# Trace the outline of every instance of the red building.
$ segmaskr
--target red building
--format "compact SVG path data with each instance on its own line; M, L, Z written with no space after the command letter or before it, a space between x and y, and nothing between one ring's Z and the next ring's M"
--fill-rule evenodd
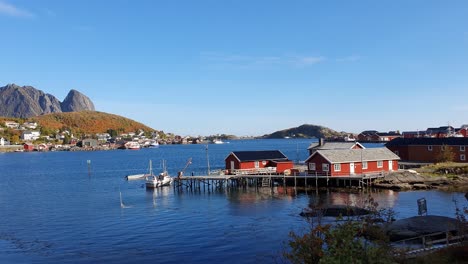
M401 159L387 148L369 148L367 149L352 149L318 150L311 155L306 161L309 174L316 174L320 176L348 176L368 174L376 174L384 172L394 171L398 169L398 160Z
M358 136L358 140L360 141L381 142L385 142L390 141L396 138L402 137L402 135L397 131L384 132L380 132L373 130L362 131Z
M453 161L458 162L467 162L468 151L468 138L464 137L450 137L446 138L399 138L387 143L386 146L388 148L400 157L404 161L431 163L437 162L443 151L450 151L453 155Z
M22 146L24 147L24 151L33 151L34 149L34 145L32 144L26 143Z
M288 160L288 159L281 151L277 150L271 151L239 151L231 152L225 160L226 168L230 174L248 174L271 173L282 173L293 168L293 161Z

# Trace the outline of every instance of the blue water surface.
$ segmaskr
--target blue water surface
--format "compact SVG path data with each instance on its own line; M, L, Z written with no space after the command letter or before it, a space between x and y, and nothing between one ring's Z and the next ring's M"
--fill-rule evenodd
M144 149L137 151L122 150L87 152L8 153L0 154L0 263L195 263L272 263L285 262L281 257L290 231L303 232L307 227L307 222L298 214L311 203L340 204L355 203L365 199L370 194L384 207L393 207L399 218L417 215L416 199L427 198L429 214L453 216L455 211L452 198L464 203L463 194L435 191L411 192L399 192L376 190L368 192L308 192L279 188L261 188L209 190L194 193L188 189L177 191L170 187L146 191L142 181L126 181L123 177L129 174L146 173L151 158L155 172L162 171L161 160L166 160L169 173L175 175L193 158L185 173L204 174L208 168L208 157L211 170L224 168L224 160L232 150L280 150L293 160L305 160L308 154L307 147L313 140L282 139L278 140L238 140L222 145L209 145L207 150L205 145L163 145L156 149Z

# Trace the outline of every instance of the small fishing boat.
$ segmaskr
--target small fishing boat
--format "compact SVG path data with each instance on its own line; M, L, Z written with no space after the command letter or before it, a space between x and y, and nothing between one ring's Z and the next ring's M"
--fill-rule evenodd
M158 148L159 147L159 143L157 141L153 141L149 144L149 148Z
M146 181L145 186L146 184L146 188L155 188L172 185L173 179L173 178L169 176L166 169L165 168L165 163L163 160L163 172L158 175L154 175L152 171L152 164L150 159L150 173L145 177Z
M214 139L213 142L215 144L224 144L224 142L220 139Z
M139 150L141 147L139 143L138 142L130 141L129 143L128 141L125 145L125 148L131 150Z

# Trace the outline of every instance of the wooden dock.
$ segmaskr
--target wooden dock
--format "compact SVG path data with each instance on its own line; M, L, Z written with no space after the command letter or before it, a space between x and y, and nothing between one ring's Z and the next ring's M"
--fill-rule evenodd
M210 175L188 176L179 176L174 178L174 188L177 189L181 188L202 190L211 189L237 187L268 187L272 188L275 186L306 187L329 187L333 186L338 187L349 187L354 186L359 188L371 186L374 180L385 176L382 174L360 175L334 176L303 174L296 175L274 174L243 174L241 175Z

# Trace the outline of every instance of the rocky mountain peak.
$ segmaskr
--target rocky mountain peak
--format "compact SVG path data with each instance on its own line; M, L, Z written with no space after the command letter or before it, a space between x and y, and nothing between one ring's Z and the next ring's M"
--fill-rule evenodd
M94 105L88 97L75 90L71 90L63 102L61 102L54 96L46 93L31 86L19 86L15 84L9 84L3 87L0 87L0 116L9 117L17 117L26 118L50 113L79 111L88 110L95 111Z
M95 111L95 109L94 105L90 99L88 97L76 90L72 89L68 94L65 99L61 104L62 111L65 112L75 112L88 110Z

